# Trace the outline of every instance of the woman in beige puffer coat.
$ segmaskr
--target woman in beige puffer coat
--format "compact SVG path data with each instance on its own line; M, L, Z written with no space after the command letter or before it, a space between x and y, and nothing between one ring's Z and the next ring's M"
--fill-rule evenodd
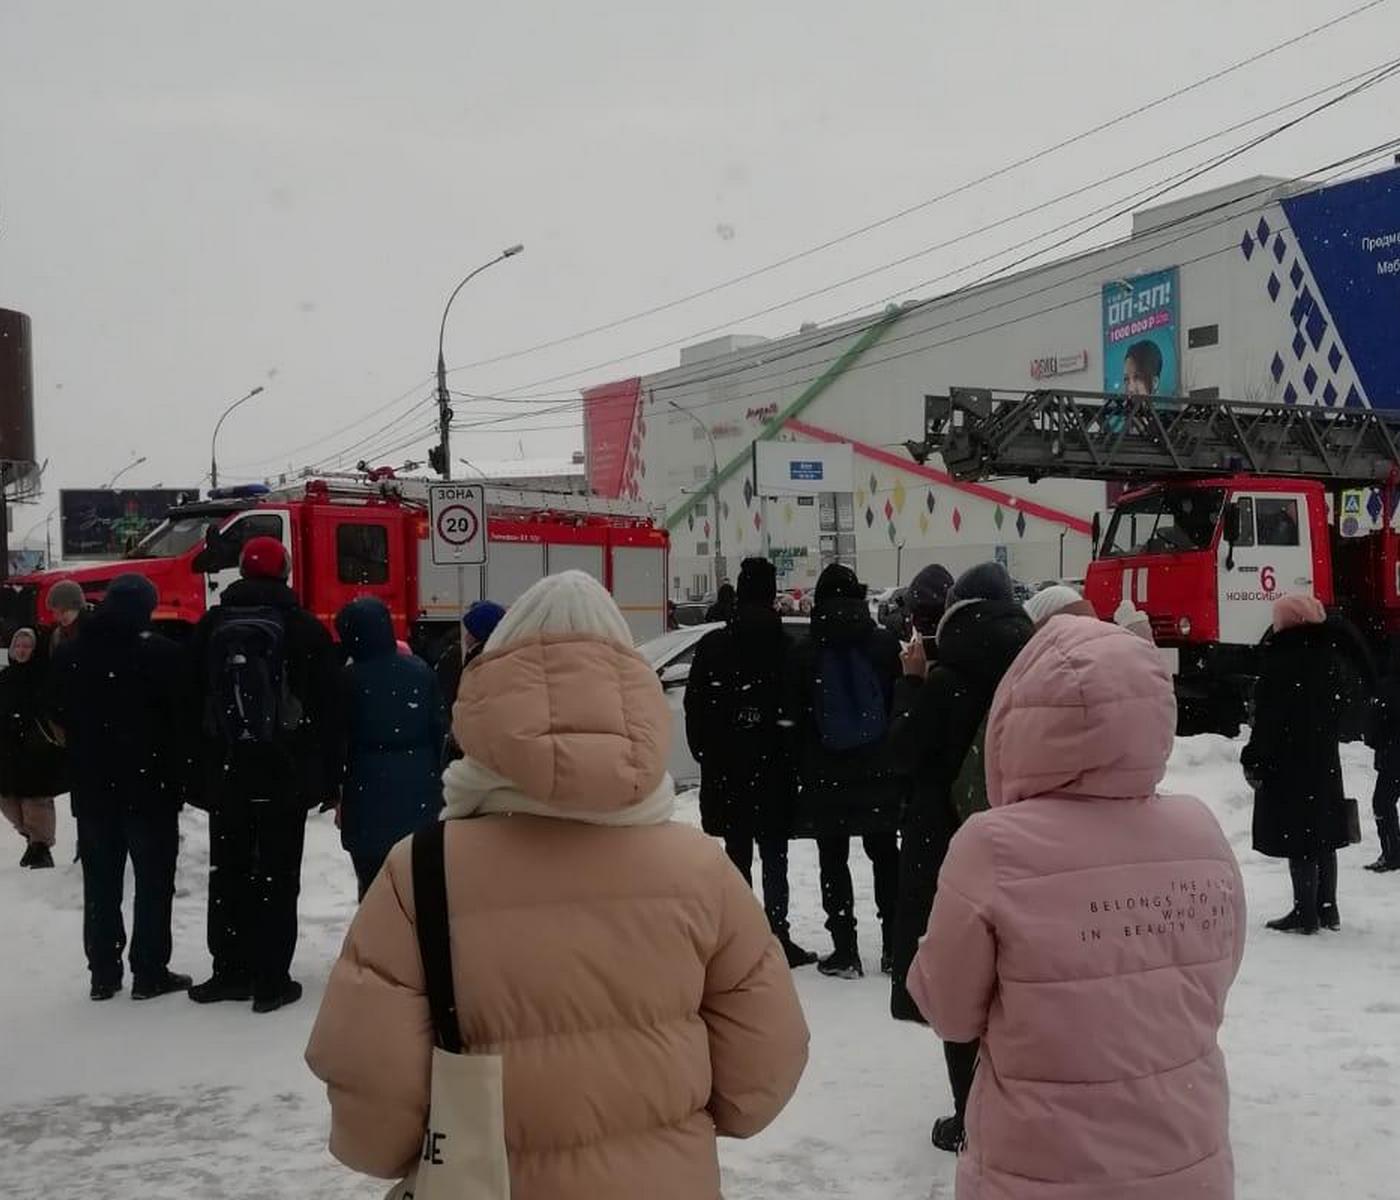
M469 1049L503 1056L506 1145L514 1200L622 1200L626 1197L711 1200L720 1194L716 1136L751 1137L773 1121L793 1093L806 1062L808 1034L786 963L756 900L719 847L697 830L670 821L675 796L665 770L672 722L657 677L632 647L628 628L608 594L587 575L571 572L543 580L517 602L462 680L453 729L466 756L444 776L450 938L459 1023ZM351 1168L390 1179L404 1174L419 1154L428 1109L432 1032L415 932L410 844L397 845L355 918L327 990L306 1057L328 1086L333 1113L331 1151Z

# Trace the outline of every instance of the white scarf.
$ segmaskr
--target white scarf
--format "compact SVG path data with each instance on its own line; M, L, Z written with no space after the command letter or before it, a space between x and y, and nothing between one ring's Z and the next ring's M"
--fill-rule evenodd
M464 758L449 765L443 773L445 805L440 818L445 821L491 814L519 814L574 821L595 826L630 827L664 824L672 818L676 803L674 784L669 774L664 775L659 786L639 803L620 810L597 812L562 809L526 795L512 781L469 758Z

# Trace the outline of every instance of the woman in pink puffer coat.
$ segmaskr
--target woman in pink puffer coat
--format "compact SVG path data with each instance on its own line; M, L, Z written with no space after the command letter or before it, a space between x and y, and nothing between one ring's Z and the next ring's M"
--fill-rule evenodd
M943 867L929 929L909 974L909 991L944 1040L983 1042L958 1175L958 1200L1226 1200L1233 1195L1226 1067L1217 1041L1226 995L1241 962L1245 931L1243 888L1237 862L1214 816L1195 798L1156 794L1173 741L1176 714L1171 678L1154 646L1124 630L1083 616L1056 616L1028 644L998 688L985 736L990 811L973 817L959 830Z

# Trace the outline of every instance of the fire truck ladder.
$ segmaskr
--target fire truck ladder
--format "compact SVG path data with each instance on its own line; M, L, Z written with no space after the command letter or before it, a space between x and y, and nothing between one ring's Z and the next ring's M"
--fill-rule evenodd
M1400 413L1363 409L1045 390L1022 394L972 388L953 388L947 396L925 396L925 441L905 443L910 453L921 465L933 454L941 455L950 474L963 481L999 476L1134 481L1247 473L1323 481L1336 486L1382 484L1400 475Z

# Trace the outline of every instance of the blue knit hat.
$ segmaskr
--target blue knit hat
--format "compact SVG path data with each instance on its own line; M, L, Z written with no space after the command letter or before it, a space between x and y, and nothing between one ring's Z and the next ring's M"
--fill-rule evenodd
M489 638L505 615L506 610L498 604L488 601L477 601L471 605L463 617L463 626L478 642L485 643Z

